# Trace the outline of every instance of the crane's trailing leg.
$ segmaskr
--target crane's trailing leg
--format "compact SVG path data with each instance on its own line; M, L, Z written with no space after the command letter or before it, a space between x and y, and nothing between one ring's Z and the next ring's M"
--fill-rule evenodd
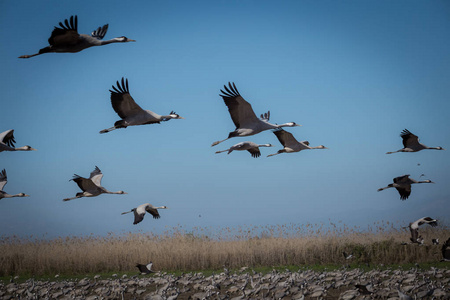
M100 131L99 133L104 134L102 133L106 133L112 131L116 129L116 127L111 127Z
M217 142L212 143L211 147L218 145L220 143L225 141L229 139L230 138L226 138L226 139L219 141L215 141Z
M82 198L80 197L74 197L70 198L66 198L62 200L64 201L69 201L75 199Z

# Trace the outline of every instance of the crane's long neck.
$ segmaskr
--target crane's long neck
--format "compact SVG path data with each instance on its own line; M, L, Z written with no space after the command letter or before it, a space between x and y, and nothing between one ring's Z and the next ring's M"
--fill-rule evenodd
M122 191L118 191L114 192L106 190L106 192L104 193L111 194L124 194L124 192Z
M272 145L270 144L262 144L258 145L258 147L272 147Z
M113 43L118 43L122 41L115 39L111 39L109 40L104 40L100 41L99 45L105 45Z
M286 123L277 125L275 125L268 123L269 124L275 126L275 128L290 127L303 126L298 124L297 124L294 122L290 122Z
M29 196L22 193L18 193L20 194L9 195L5 196L8 198L17 197L24 197Z

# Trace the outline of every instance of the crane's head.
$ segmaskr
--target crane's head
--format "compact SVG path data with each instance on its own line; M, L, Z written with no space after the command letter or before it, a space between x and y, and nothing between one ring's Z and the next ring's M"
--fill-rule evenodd
M122 191L118 191L117 194L128 194L126 192Z
M168 115L173 119L185 119L173 111L170 111L172 112Z
M292 127L301 126L303 125L297 124L294 122L290 122L286 123L287 128L288 127Z
M439 146L435 148L438 150L446 150L442 147Z
M20 193L19 192L18 197L28 197L30 196L24 193Z
M136 40L130 39L126 38L128 37L122 36L120 37L115 38L112 40L115 40L117 42L136 42Z

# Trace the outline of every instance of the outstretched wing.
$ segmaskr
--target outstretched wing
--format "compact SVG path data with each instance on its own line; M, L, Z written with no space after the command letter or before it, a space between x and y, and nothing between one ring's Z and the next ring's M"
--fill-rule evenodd
M106 24L102 27L99 27L91 33L91 36L100 40L103 39L107 32L108 28L108 24Z
M93 183L99 187L101 187L101 182L103 175L100 169L96 166L94 170L90 174L90 178Z
M134 212L134 218L135 216L134 220L133 225L135 225L139 223L144 219L145 213L146 212L142 213L138 213L136 209Z
M128 80L123 78L122 77L121 84L117 80L117 88L114 86L112 86L113 90L110 90L111 94L111 103L113 108L118 115L123 119L127 117L135 115L144 111L134 100L129 93Z
M419 140L417 136L411 133L409 130L405 129L401 132L400 136L401 136L403 140L403 144L405 148L408 148L412 146L412 145L419 144Z
M273 131L276 136L280 142L284 147L288 147L292 145L298 144L298 142L293 136L291 133L286 131L282 129L278 129Z
M74 174L73 181L76 182L80 189L84 191L93 191L98 189L98 186L93 183L91 179L87 179L80 176L76 174Z
M408 180L410 175L408 173L407 175L399 176L393 179L394 184L395 183L398 183L399 184L408 182L410 180Z
M146 207L146 211L152 215L154 219L159 219L160 217L160 216L157 209L152 208L148 206Z
M260 156L261 156L261 155L260 151L258 147L253 147L255 148L251 148L247 150L249 153L250 151L250 153L252 157L256 158Z
M13 136L14 130L7 130L7 131L0 133L0 142L2 142L9 146L10 147L14 148L14 145L16 141L14 139L14 134Z
M400 187L395 187L398 192L400 195L401 200L405 200L410 196L411 192L411 185L406 185L408 186Z
M246 101L239 93L234 83L228 82L229 88L225 84L224 87L225 91L221 89L222 95L220 95L223 99L228 108L231 117L236 127L237 128L246 127L246 125L254 123L259 121L252 108L251 104Z
M5 186L7 182L7 178L6 171L4 168L0 173L0 191L2 191L4 186Z
M62 21L58 23L60 27L55 27L48 41L50 45L55 46L73 45L78 43L80 40L80 36L77 30L77 16L71 16L69 22L66 18L63 25Z
M423 220L428 224L433 227L436 227L438 225L437 220L434 219L430 217L424 217ZM421 225L420 223L419 225Z

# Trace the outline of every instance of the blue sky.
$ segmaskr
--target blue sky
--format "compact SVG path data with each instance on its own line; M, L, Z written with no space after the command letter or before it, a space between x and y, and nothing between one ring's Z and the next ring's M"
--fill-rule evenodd
M158 233L178 225L188 229L196 226L218 228L245 225L299 224L341 221L349 226L365 226L381 220L394 221L403 226L423 216L429 216L443 220L450 210L448 185L450 160L448 151L427 150L416 153L384 154L402 148L400 133L405 127L417 135L425 145L450 148L449 116L450 40L450 3L442 1L212 1L87 1L1 1L0 6L0 59L2 65L0 131L15 129L16 146L30 145L39 151L0 153L0 169L7 169L8 183L3 190L12 194L24 192L32 197L0 200L0 235L57 236L152 231ZM296 122L304 126L287 129L299 140L308 140L312 146L324 144L330 150L314 150L265 158L282 147L272 132L268 131L249 137L231 139L211 149L211 143L226 137L235 128L219 93L228 81L235 82L242 96L251 103L257 115L270 110L272 123ZM53 27L72 15L78 15L78 31L85 34L107 23L109 27L105 40L124 35L138 42L94 47L75 54L46 54L28 59L18 59L19 55L32 54L46 46ZM110 104L110 87L122 77L128 77L131 95L140 106L160 114L175 111L186 119L117 130L101 136L98 132L113 125L118 118ZM106 195L63 202L63 198L74 196L79 190L75 183L69 181L74 173L87 177L97 164L104 174L102 184L111 191L124 190L128 195ZM376 191L400 175L409 174L416 179L423 173L437 184L415 185L408 201L401 201L396 190ZM132 216L119 214L145 202L171 207L160 212L162 219L154 220L148 217L139 225L132 225ZM245 140L274 144L274 148L261 148L262 157L255 159L245 152L234 152L229 155L213 153Z

